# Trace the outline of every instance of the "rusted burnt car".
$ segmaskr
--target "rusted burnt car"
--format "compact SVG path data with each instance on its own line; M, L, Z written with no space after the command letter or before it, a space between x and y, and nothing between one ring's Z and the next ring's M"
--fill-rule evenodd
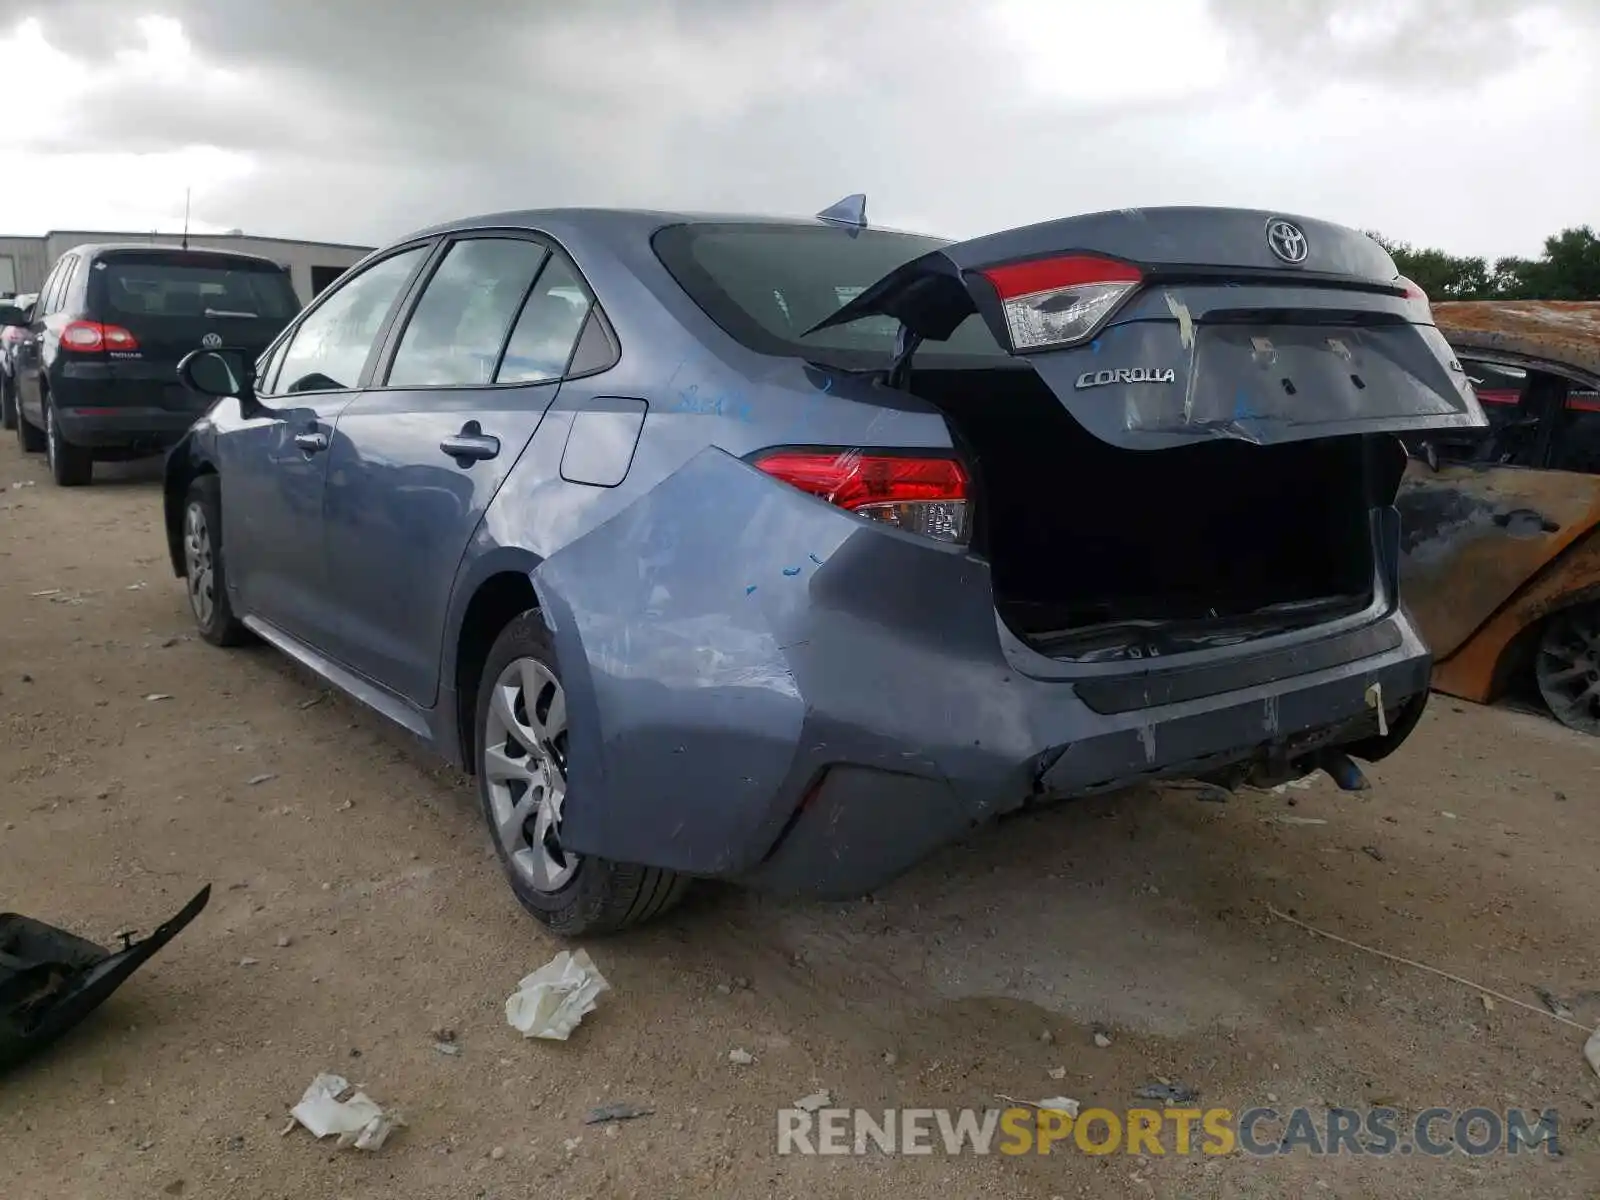
M1600 736L1600 399L1600 302L1437 302L1432 310L1473 384L1491 422L1486 430L1451 431L1415 446L1397 503L1403 520L1402 594L1435 654L1435 689L1484 704L1532 682L1556 719L1573 728Z

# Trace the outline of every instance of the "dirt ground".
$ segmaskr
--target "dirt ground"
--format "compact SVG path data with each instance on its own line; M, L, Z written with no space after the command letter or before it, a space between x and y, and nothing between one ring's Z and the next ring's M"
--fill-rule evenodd
M947 851L880 895L853 904L801 904L705 886L664 923L588 946L614 988L567 1044L524 1040L506 1026L502 1004L521 976L563 948L520 911L501 881L467 784L266 649L222 652L197 640L163 552L157 467L102 468L92 489L63 492L6 437L0 456L0 903L106 942L127 926L148 930L209 881L209 910L52 1052L0 1081L0 1194L8 1199L152 1197L845 1197L1600 1196L1600 1081L1582 1059L1583 1032L1458 985L1311 935L1268 914L1268 902L1324 929L1430 964L1537 1005L1542 986L1592 1026L1600 1016L1600 746L1529 713L1477 709L1440 698L1401 755L1371 769L1372 791L1340 795L1330 784L1206 801L1192 788L1145 789L1027 814ZM1202 1106L1559 1109L1563 1155L1369 1157L1110 1155L796 1157L776 1154L776 1109L821 1088L846 1107L1003 1107L997 1095L1129 1108L1136 1088L1161 1078L1199 1088ZM341 1072L409 1122L373 1155L279 1131L309 1080L321 1070ZM655 1109L624 1125L585 1126L590 1107L623 1100ZM439 1028L457 1031L458 1057L433 1049Z

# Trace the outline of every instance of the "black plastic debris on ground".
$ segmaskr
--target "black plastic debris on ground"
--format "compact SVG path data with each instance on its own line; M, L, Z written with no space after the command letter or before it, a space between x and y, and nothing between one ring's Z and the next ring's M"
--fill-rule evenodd
M10 1067L52 1042L85 1018L147 960L169 942L206 907L211 890L208 884L176 914L141 941L124 935L124 948L114 952L53 926L14 913L0 914L0 1072Z
M654 1110L629 1103L623 1102L592 1108L586 1116L584 1123L592 1125L618 1121L624 1121L652 1115Z
M1198 1089L1179 1083L1150 1083L1136 1089L1135 1095L1142 1099L1158 1101L1170 1106L1191 1104L1199 1099L1200 1093Z

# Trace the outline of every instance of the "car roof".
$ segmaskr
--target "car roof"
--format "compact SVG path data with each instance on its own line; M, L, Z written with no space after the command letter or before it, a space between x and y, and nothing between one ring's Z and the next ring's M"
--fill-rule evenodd
M286 270L283 265L267 257L246 252L210 247L186 247L161 243L139 242L107 242L103 243L86 243L75 246L64 252L63 257L67 254L74 254L92 259L108 253L131 252L165 252L238 261L242 260Z
M1437 326L1454 348L1460 351L1500 352L1565 364L1600 376L1600 301L1447 301L1433 303L1432 309Z
M515 228L541 229L560 226L590 234L647 237L662 227L686 223L803 226L840 229L846 227L813 216L640 209L572 207L505 211L468 217L419 230L400 241L478 229ZM880 232L903 233L908 231L871 227ZM931 240L946 241L926 234L914 234Z

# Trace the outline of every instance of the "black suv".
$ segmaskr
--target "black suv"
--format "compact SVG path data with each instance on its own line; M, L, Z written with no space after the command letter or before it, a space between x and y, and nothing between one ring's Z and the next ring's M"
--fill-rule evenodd
M24 451L46 451L55 483L68 487L90 483L95 460L119 461L165 452L211 403L179 384L176 365L189 351L206 346L238 347L252 360L298 312L300 305L286 268L265 258L223 251L173 248L146 244L116 245L80 245L60 257L41 290L23 339L13 348L18 439ZM7 321L25 320L25 314L10 312Z

